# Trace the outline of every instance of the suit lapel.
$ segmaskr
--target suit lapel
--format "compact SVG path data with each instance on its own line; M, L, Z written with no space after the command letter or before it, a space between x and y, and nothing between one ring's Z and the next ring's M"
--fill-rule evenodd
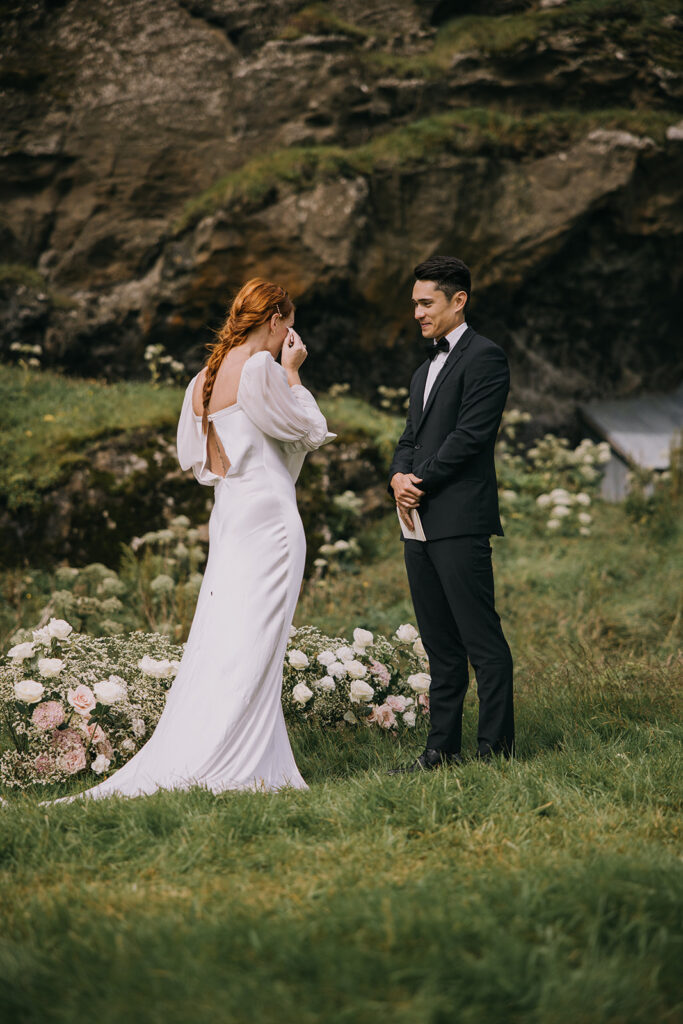
M417 425L421 419L422 413L422 406L426 381L430 364L429 359L417 369L411 396L411 420L413 424Z
M433 404L438 390L464 353L475 333L473 327L468 327L449 354L431 389L427 402L417 423L415 434L419 431L423 424L427 415ZM419 396L421 402L424 395L424 384ZM424 373L424 381L426 384L427 372Z

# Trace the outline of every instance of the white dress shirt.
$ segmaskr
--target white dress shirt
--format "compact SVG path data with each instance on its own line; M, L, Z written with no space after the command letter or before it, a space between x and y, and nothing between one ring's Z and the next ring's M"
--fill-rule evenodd
M449 352L439 351L431 361L426 380L423 401L423 410L427 402L430 392L439 373L457 342L467 329L468 323L464 322L445 336L449 346Z

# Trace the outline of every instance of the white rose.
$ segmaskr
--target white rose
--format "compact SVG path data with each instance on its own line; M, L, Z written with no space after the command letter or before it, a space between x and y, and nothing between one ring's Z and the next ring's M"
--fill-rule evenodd
M342 662L334 661L327 666L328 675L335 679L340 679L346 676L346 667Z
M73 631L73 627L66 621L62 619L51 618L46 628L48 630L50 637L62 640L66 639Z
M291 624L289 631L289 636L290 638L294 637L297 631L296 627L295 627Z
M32 631L33 641L37 645L50 647L52 639L47 626Z
M123 699L126 695L126 690L116 677L109 677L108 679L101 681L94 685L93 690L99 702L106 705L111 705Z
M571 514L571 510L568 506L564 505L556 505L551 511L551 515L555 518L562 518L567 516Z
M142 718L134 718L131 723L132 730L136 738L140 738L144 736L146 732L146 724Z
M339 648L335 651L335 655L338 661L346 663L354 660L356 652L349 646L344 646Z
M543 493L536 498L536 503L539 507L544 508L550 505L553 499L551 498L550 494Z
M134 752L136 748L135 742L129 738L125 738L121 743L121 750L128 752Z
M401 642L411 643L415 641L419 636L418 632L412 624L401 624L395 632L395 638Z
M304 683L300 681L292 690L292 696L295 701L303 705L313 697L313 691Z
M288 659L291 666L297 670L301 670L309 666L309 660L305 653L297 649L293 649L288 654Z
M314 684L315 687L321 689L331 691L335 690L336 686L334 679L330 675L325 675L316 681Z
M343 720L351 724L357 724L358 720L351 710L349 710L344 713Z
M374 637L372 632L357 627L353 632L353 636L354 642L353 646L356 653L363 653L366 648L374 643Z
M368 684L359 679L354 679L350 686L350 700L354 703L358 703L361 701L370 701L374 695L374 689Z
M14 646L9 650L8 655L11 658L16 661L22 661L31 657L34 651L34 642L25 642Z
M91 768L95 773L100 774L104 772L109 768L111 761L102 752L92 761Z
M581 492L576 495L576 502L584 506L589 506L591 503L591 499L589 495L585 492Z
M554 530L560 527L561 524L559 519L550 518L547 523L547 529Z
M138 663L138 668L145 674L155 678L167 678L176 673L178 663L174 663L166 659L156 660L146 654Z
M45 688L42 683L29 679L25 679L19 681L14 684L15 699L31 704L39 702L43 695Z
M367 673L367 668L360 662L356 660L352 660L346 663L346 669L349 676L350 677L355 680L364 678Z
M41 676L48 678L57 676L65 666L65 664L62 660L55 658L41 658L38 662L38 669Z
M326 650L317 655L317 661L324 666L327 666L336 661L336 657L334 653L330 650Z
M415 654L421 657L426 657L426 651L422 641L420 637L414 642L413 646L413 650Z
M415 726L416 719L416 715L415 711L405 711L402 716L402 720L405 725L411 728Z
M589 525L592 521L592 517L589 513L585 512L580 512L578 515L579 522L585 525Z
M425 673L417 673L409 676L407 681L409 686L413 689L413 691L419 694L427 693L429 689L431 678L429 674Z

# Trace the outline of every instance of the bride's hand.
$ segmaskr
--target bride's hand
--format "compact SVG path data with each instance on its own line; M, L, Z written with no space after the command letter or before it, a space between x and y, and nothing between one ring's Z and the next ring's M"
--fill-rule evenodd
M285 338L281 353L281 365L288 371L297 371L307 357L307 350L301 338L293 328L290 328Z

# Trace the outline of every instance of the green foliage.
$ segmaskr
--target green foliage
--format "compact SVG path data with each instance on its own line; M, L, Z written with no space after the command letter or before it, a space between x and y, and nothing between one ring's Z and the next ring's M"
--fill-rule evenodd
M369 30L341 18L323 2L318 2L303 7L290 18L282 33L281 38L289 41L294 40L306 35L342 35L357 42L364 42L370 35Z
M678 115L666 110L605 109L597 111L571 109L519 115L488 108L470 107L432 115L375 136L370 142L346 149L336 145L319 145L275 150L265 156L252 159L221 178L198 196L188 201L173 228L179 234L203 217L229 207L257 208L276 198L280 188L287 185L299 190L312 187L316 182L360 175L368 177L377 172L412 167L448 154L488 152L531 155L540 155L572 142L596 128L616 129L651 135L657 141L663 141L667 128Z
M86 459L85 450L88 444L100 438L139 428L167 428L175 425L183 396L177 389L154 389L150 385L137 382L104 383L100 381L68 378L57 373L0 365L0 403L4 411L2 435L0 439L0 475L2 479L2 495L10 508L38 503L40 491L58 482Z
M448 20L437 32L433 46L427 53L406 56L375 49L363 54L363 59L382 68L407 75L437 77L449 69L456 55L473 52L495 58L502 58L529 49L542 47L545 39L554 33L570 33L575 40L590 41L592 48L597 50L603 44L611 55L617 45L641 53L644 47L659 61L679 67L683 49L680 33L667 27L663 19L674 12L668 0L571 0L554 8L534 9L508 15L466 15Z
M45 287L45 281L42 275L34 268L24 264L16 263L0 263L0 286L4 283L19 284L38 289Z

